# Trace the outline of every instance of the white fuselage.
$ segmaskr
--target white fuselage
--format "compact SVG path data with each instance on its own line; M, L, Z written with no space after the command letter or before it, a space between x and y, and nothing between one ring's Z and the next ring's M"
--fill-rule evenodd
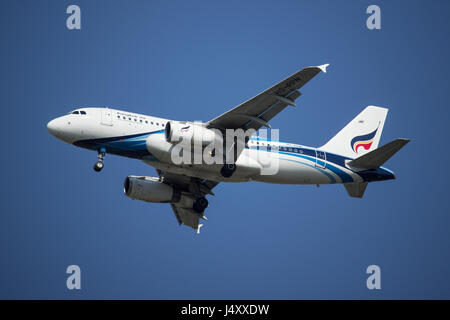
M299 145L252 137L236 162L237 169L231 178L223 178L220 173L221 164L209 164L176 165L170 159L170 149L172 145L164 139L165 124L170 120L107 108L80 108L71 113L50 121L47 126L50 133L56 137L68 143L88 149L139 159L156 168L164 171L216 181L235 182L256 181L280 184L322 184L356 182L365 181L365 177L346 167L347 158L334 154L330 154L318 149Z

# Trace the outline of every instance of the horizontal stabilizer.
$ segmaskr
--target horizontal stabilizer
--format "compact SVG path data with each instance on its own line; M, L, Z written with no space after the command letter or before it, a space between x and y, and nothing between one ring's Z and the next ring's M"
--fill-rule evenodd
M353 160L348 162L347 165L351 167L351 168L364 170L375 169L379 168L381 166L397 152L405 145L411 140L399 138L388 143Z
M364 194L365 190L367 186L368 182L356 182L354 183L345 183L344 185L349 195L349 196L357 198L362 198Z

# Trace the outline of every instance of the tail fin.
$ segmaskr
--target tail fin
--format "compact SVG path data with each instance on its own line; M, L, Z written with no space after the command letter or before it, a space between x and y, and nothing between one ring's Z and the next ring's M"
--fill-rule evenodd
M379 143L385 120L387 115L388 109L375 106L368 106L329 141L319 149L332 153L338 154L352 158L358 157L369 152L377 148Z

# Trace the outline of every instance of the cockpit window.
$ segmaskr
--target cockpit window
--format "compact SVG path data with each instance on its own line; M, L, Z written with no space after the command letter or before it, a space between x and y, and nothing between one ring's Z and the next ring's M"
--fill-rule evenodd
M73 114L79 114L79 111L75 111L73 112L71 113Z
M80 114L85 115L86 115L86 111L80 111Z

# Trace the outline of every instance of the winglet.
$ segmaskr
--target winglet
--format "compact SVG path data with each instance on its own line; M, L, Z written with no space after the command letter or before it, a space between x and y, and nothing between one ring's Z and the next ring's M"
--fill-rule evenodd
M204 225L203 224L199 224L197 230L197 234L201 233L200 232L200 228Z
M318 68L325 73L327 72L326 68L330 65L328 64L324 64L316 67Z

